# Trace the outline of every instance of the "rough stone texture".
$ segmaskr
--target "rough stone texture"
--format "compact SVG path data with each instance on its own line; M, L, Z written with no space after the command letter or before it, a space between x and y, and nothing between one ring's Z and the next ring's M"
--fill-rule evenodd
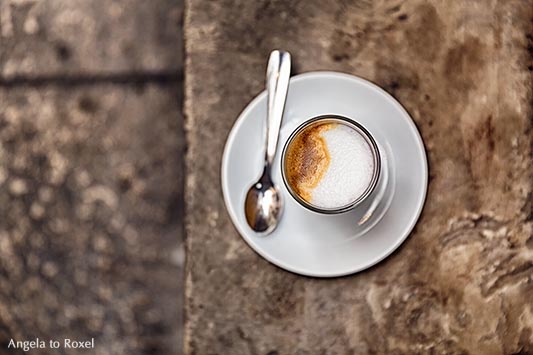
M533 245L531 196L532 186L532 27L533 7L531 1L378 1L305 1L196 1L188 3L185 16L186 71L185 106L188 143L186 197L188 203L186 217L187 244L185 349L187 354L520 354L533 353ZM353 276L331 280L305 278L280 270L258 256L242 241L230 223L221 195L219 170L223 145L231 126L241 110L262 88L267 55L274 48L288 49L293 55L296 72L323 69L345 71L373 80L397 97L412 115L426 144L430 168L430 185L425 209L414 232L397 252L374 268Z
M24 353L7 347L9 340L56 339L95 339L95 350L32 350L31 354L181 354L183 271L183 221L184 139L181 106L182 93L181 70L181 1L171 0L142 1L26 0L0 0L0 350L0 354Z
M1 0L0 5L0 72L4 78L23 75L27 77L63 75L67 74L76 76L84 73L115 75L126 72L136 71L153 72L177 72L182 66L182 58L176 53L181 53L182 41L181 31L182 1L158 0L127 0L123 1L103 0Z
M182 173L179 152L183 147L179 139L177 88L172 86L115 87L109 84L86 88L0 89L2 108L0 117L0 223L0 353L4 353L10 339L95 339L97 354L122 354L173 353L178 351L177 330L181 321L180 295L183 254L178 238L181 234L180 206Z

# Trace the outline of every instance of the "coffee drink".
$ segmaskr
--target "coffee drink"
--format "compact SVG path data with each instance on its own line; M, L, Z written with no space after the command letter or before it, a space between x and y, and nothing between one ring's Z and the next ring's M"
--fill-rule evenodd
M375 179L375 151L365 134L349 123L338 119L330 119L326 117L315 121L296 132L286 147L284 157L284 173L286 181L292 191L308 204L321 209L333 209L342 208L351 204L367 192Z

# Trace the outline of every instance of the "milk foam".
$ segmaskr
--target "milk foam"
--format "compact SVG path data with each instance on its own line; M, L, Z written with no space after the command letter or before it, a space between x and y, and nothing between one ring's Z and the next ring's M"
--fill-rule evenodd
M371 183L374 166L374 162L371 148L363 136L355 130L343 124L336 124L333 128L320 132L325 141L330 157L330 163L322 178L318 183L311 191L311 204L324 208L338 208L349 204L361 196L366 190Z

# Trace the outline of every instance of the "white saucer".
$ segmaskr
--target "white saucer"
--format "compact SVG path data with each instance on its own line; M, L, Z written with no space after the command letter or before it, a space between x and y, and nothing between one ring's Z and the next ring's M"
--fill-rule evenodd
M415 125L407 112L394 98L377 86L363 79L346 74L331 72L310 72L291 78L276 159L274 163L273 178L283 195L284 211L280 223L273 233L264 237L256 235L247 225L244 214L244 200L247 189L259 176L262 168L265 123L266 119L266 92L262 93L251 102L239 116L228 137L222 161L222 187L226 206L233 223L245 241L259 254L272 263L289 271L304 275L319 277L330 277L346 275L366 269L387 257L405 240L415 225L422 210L426 196L428 177L427 161L423 142ZM363 226L356 225L371 200L366 201L355 210L341 215L321 215L307 210L301 206L290 196L281 179L280 164L281 151L292 130L305 120L323 114L336 114L352 118L367 128L387 155L387 166L389 178L385 197L371 219Z

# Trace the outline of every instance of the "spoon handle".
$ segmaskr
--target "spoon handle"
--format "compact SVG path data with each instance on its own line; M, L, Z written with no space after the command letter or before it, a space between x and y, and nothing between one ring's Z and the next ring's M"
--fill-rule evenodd
M275 50L271 52L268 63L266 78L266 84L268 95L267 120L267 143L265 157L265 169L269 169L272 165L276 152L278 141L280 128L288 89L291 66L291 58L289 53L283 51Z

